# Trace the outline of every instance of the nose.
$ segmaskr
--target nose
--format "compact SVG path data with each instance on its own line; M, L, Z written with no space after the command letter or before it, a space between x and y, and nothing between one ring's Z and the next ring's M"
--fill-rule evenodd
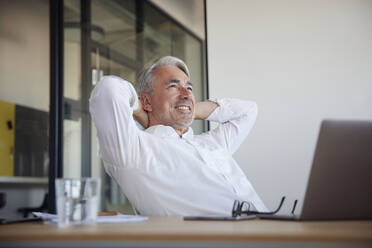
M181 86L180 89L180 94L181 98L186 99L188 99L192 93L189 89L188 91L188 86Z

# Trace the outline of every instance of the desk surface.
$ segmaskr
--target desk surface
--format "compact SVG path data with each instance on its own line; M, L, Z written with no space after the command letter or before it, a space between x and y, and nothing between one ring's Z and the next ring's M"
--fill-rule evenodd
M125 223L99 224L88 226L73 226L66 228L59 228L54 224L31 223L13 224L0 226L0 242L17 242L21 241L25 242L76 241L116 241L127 242L139 241L146 242L150 241L161 242L186 242L190 241L197 242L217 242L221 241L238 243L257 242L314 243L355 243L372 245L372 221L316 221L306 222L261 220L257 219L244 221L185 221L180 217L150 217L148 221L143 222Z

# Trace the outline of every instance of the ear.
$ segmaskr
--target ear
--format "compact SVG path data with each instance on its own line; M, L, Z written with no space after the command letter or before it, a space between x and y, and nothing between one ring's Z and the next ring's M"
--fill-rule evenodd
M150 112L152 112L151 97L151 95L147 93L141 93L139 100L141 101L142 107L145 111Z

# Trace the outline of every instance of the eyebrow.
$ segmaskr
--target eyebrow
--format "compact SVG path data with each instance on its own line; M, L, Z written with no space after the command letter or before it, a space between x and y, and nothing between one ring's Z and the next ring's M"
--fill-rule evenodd
M171 79L168 83L168 84L175 83L180 83L180 80L178 79ZM185 83L191 86L193 86L192 82L190 81L188 81Z

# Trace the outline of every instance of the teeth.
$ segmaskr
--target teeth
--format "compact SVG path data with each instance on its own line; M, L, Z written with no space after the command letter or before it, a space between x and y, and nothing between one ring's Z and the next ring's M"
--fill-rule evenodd
M181 107L176 107L177 109L184 110L186 110L190 109L186 106L179 106Z

